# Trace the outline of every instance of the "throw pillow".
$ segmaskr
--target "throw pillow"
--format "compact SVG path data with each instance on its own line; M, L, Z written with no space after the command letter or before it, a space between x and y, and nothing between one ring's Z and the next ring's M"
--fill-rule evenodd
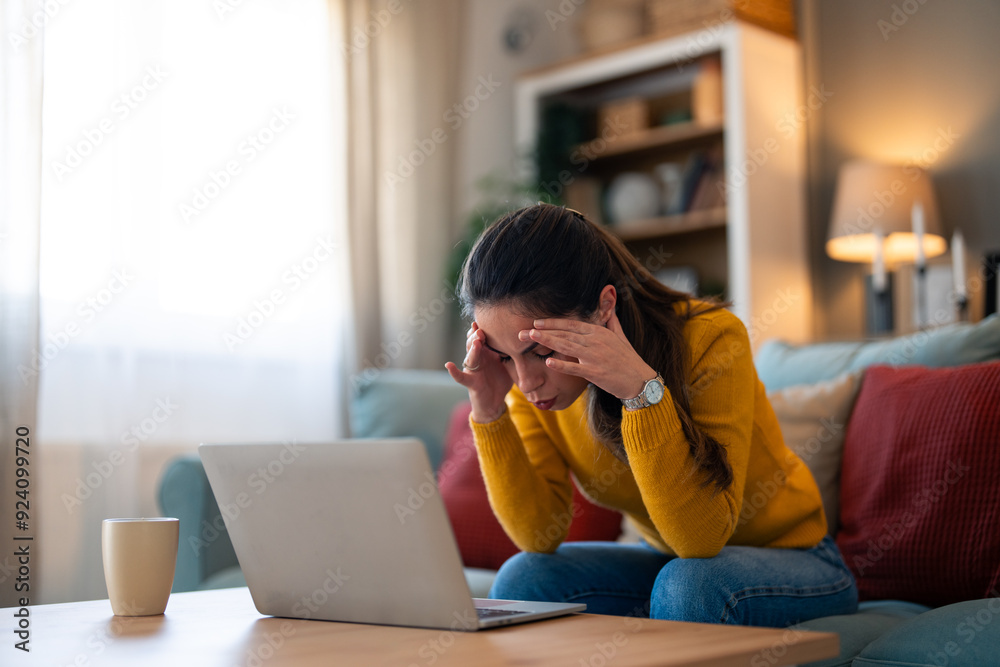
M1000 363L993 362L948 369L869 367L848 426L844 447L841 486L841 528L836 541L858 581L860 600L895 598L935 606L990 596L1000 580L1000 441Z
M864 371L856 371L841 375L835 379L811 385L798 385L770 393L768 397L777 417L785 443L809 468L820 489L830 534L836 535L839 525L840 474L843 444L849 419L860 387Z
M847 342L794 345L778 340L771 340L763 344L755 355L755 363L759 377L770 392L794 385L808 384L831 379L845 372L862 369L874 364L905 365L920 365L932 367L948 367L1000 359L1000 316L992 315L976 323L961 322L890 339L865 342Z
M505 533L490 507L484 481L480 469L469 419L471 406L467 401L455 407L452 414L445 445L445 457L438 474L438 484L465 566L497 570L509 557L517 553L518 549ZM593 504L584 497L574 485L573 502L579 508L574 510L567 541L581 541L586 540L615 541L621 533L621 514Z

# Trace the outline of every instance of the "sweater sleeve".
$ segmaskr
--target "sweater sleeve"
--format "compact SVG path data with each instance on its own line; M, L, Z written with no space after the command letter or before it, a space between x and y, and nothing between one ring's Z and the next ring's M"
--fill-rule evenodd
M572 488L568 473L568 464L520 392L515 387L507 397L508 411L498 419L486 424L471 422L481 467L491 506L504 530L520 550L552 553L565 538L572 518L571 509Z
M747 473L753 426L755 376L749 339L743 325L733 318L723 325L714 320L701 326L698 336L690 341L691 367L688 386L692 419L699 430L711 436L724 447L734 475L733 484L720 492L715 485L702 486L704 475L696 467L674 403L669 391L657 405L633 411L623 409L622 431L625 449L645 506L653 523L666 544L680 557L711 557L718 553L736 530Z

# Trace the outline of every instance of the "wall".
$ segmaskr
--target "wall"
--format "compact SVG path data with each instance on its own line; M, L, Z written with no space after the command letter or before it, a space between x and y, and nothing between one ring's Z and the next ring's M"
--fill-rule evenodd
M571 57L578 52L575 25L579 12L571 0L470 0L466 10L468 27L463 52L465 62L462 90L473 90L480 76L492 77L500 85L489 99L466 121L468 129L461 134L459 151L460 175L460 208L464 211L472 211L480 197L475 185L480 178L493 172L513 175L521 150L513 144L514 126L514 85L519 73ZM530 25L532 38L521 51L509 51L504 44L504 36L508 27L520 22ZM566 12L565 20L559 9L560 4L575 10Z
M839 165L854 157L888 161L915 161L929 168L935 185L946 236L959 227L967 240L970 275L980 261L984 251L1000 249L1000 225L996 220L1000 207L1000 79L992 73L992 65L1000 59L1000 0L799 0L800 34L806 52L807 90L821 90L828 99L810 116L810 244L817 299L817 336L823 339L854 338L864 334L863 281L867 266L832 261L823 250ZM982 294L971 294L974 318L982 312ZM950 253L938 261L950 262Z
M578 52L575 28L577 9L572 0L468 0L465 10L466 25L460 57L463 61L458 90L465 96L458 111L447 116L451 133L457 140L457 162L456 217L450 231L454 244L460 243L466 235L467 225L484 195L476 184L484 177L490 175L512 176L517 172L516 165L525 153L511 141L514 134L514 86L519 73L571 57ZM456 305L451 314L454 320L451 343L452 359L458 362L464 354L467 322L459 321ZM515 25L526 25L531 36L521 50L509 50L503 40L508 30ZM565 17L559 10L560 4L564 5ZM473 99L477 94L487 99Z

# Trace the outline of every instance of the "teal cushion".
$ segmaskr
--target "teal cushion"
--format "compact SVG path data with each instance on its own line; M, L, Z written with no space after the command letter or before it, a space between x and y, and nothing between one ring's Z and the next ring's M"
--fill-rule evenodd
M777 340L771 340L763 344L756 354L755 363L758 375L769 392L800 384L813 384L834 378L846 372L862 369L874 364L903 365L919 365L931 367L948 367L1000 359L1000 316L994 314L977 323L957 323L890 339L862 342L824 343L798 346Z
M367 369L352 379L353 394L349 414L352 436L357 438L416 437L425 444L432 466L437 470L443 457L444 440L452 410L457 403L468 398L467 390L453 381L447 371L376 369Z
M197 590L210 590L228 588L245 587L247 584L241 569L238 565L218 571L210 576L198 586Z
M163 516L179 518L179 542L173 587L173 592L196 590L206 578L218 571L237 565L237 560L217 503L206 476L200 457L196 453L178 457L167 464L159 484L158 500Z
M974 667L1000 664L1000 597L952 604L929 611L887 632L865 648L852 664L856 667L889 666L921 667L925 666Z
M895 616L907 619L911 618L931 610L932 608L915 602L896 600L872 600L859 603L858 608L859 612L866 613L875 613Z
M861 603L857 614L832 616L815 619L798 624L793 628L818 632L831 632L840 635L840 653L837 657L815 662L808 663L808 667L849 667L862 650L885 633L905 623L930 608L915 603L892 601Z

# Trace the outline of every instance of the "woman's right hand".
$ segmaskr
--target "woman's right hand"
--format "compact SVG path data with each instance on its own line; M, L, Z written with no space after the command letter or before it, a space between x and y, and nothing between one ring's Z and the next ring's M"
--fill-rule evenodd
M498 419L506 411L505 397L513 385L513 381L501 362L498 355L485 347L485 335L479 328L477 323L473 322L467 334L467 353L461 369L452 362L447 362L445 366L452 378L461 385L467 388L472 406L471 418L478 423L487 423Z

